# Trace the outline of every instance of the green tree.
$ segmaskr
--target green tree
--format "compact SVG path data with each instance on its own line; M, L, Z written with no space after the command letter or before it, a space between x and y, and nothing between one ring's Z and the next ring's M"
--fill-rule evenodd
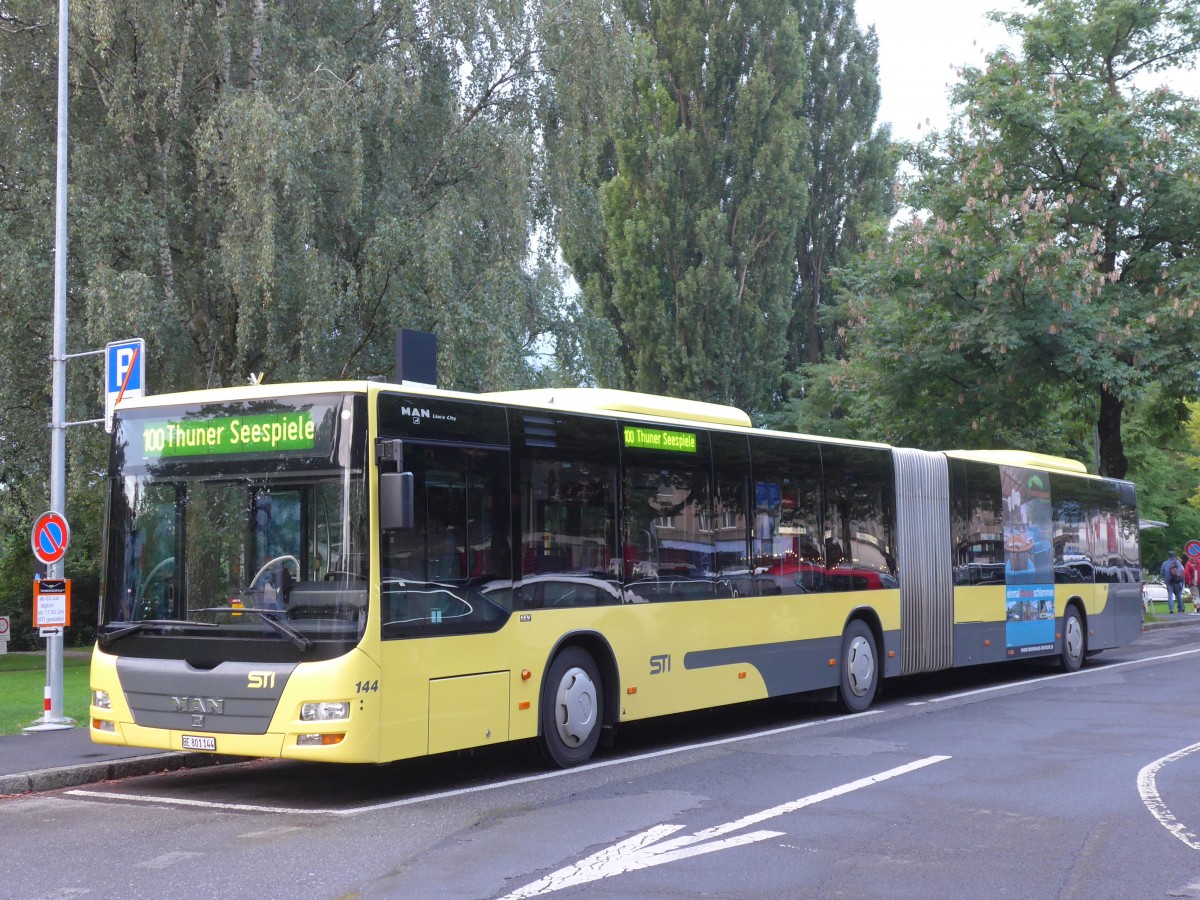
M68 349L79 352L117 338L145 337L150 391L231 385L261 370L270 381L367 376L392 371L394 329L405 325L438 333L440 384L467 389L516 387L579 373L556 265L543 239L550 193L544 137L558 128L559 86L567 83L575 107L592 108L592 83L603 84L606 64L620 70L627 60L601 51L621 42L620 14L608 0L515 4L348 0L340 2L77 0L71 4L71 136ZM53 235L57 26L55 5L31 0L0 0L0 355L0 462L0 523L6 536L23 531L46 504ZM70 430L68 514L77 527L99 529L74 514L103 467L104 441L96 429ZM99 415L99 376L93 364L71 362L68 420Z
M389 372L394 328L405 324L439 333L441 381L449 387L513 386L532 379L525 355L559 325L556 279L544 277L545 259L529 261L537 227L536 138L541 105L559 72L574 73L568 47L604 26L604 2L523 5L299 2L269 6L260 0L162 4L138 0L92 0L77 6L77 132L89 136L75 152L73 184L77 186L78 270L85 272L89 319L101 328L163 335L150 354L154 372L169 384L231 384L262 368L275 379Z
M808 124L807 150L811 175L806 212L796 232L796 285L789 339L788 371L825 360L828 350L822 326L822 312L838 302L826 275L862 247L863 230L870 222L889 219L895 211L895 175L899 159L888 128L874 129L880 97L875 30L861 31L856 22L853 0L809 0L796 4L801 16L801 31L807 42L808 73L802 113Z
M603 234L603 250L587 251L577 237L564 240L589 313L612 322L609 349L624 361L627 386L762 409L778 385L785 353L796 227L804 206L803 139L804 45L794 7L778 0L755 0L747 4L707 4L691 0L629 0L624 10L642 42L636 87L611 144L598 152L601 184L589 234Z
M904 440L940 433L969 445L1023 443L1047 450L1083 450L1093 426L1098 436L1100 473L1121 477L1128 471L1121 430L1123 410L1154 384L1175 400L1195 393L1199 261L1195 223L1200 220L1200 119L1194 102L1164 87L1142 88L1153 74L1194 61L1200 42L1200 21L1193 4L1176 0L1047 0L1031 15L996 16L1022 41L1022 56L1001 50L980 70L967 70L953 97L964 109L949 133L928 140L912 157L917 174L906 201L921 213L846 270L842 283L854 303L844 326L854 360L812 374L819 402L806 414L809 423L834 415L851 415ZM854 386L869 388L871 400L849 395Z
M1186 402L1182 427L1178 426L1180 411L1163 390L1151 389L1128 418L1125 431L1131 470L1136 478L1140 517L1166 523L1167 527L1150 529L1142 533L1142 566L1154 573L1170 549L1181 551L1188 540L1200 539L1200 403Z

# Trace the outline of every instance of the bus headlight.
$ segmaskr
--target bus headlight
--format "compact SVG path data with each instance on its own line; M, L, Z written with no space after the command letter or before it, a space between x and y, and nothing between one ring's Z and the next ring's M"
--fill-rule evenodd
M104 690L92 690L92 705L97 708L111 710L111 702L109 693Z
M349 702L320 702L302 704L301 717L302 721L320 721L343 720L348 718L350 706Z

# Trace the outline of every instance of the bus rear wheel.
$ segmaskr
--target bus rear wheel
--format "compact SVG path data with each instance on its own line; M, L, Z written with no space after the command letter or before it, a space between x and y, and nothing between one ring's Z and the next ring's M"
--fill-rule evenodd
M1064 614L1062 629L1062 648L1060 662L1062 669L1066 672L1074 672L1079 670L1087 653L1086 642L1086 634L1078 608L1073 604L1068 606Z
M867 710L873 701L878 685L878 661L874 636L870 628L862 620L854 620L847 626L842 639L840 678L838 689L838 703L846 712L857 713Z
M580 647L574 646L565 649L555 657L544 681L540 706L541 730L541 749L547 761L563 769L586 762L593 754L602 731L603 690L598 668L590 654Z

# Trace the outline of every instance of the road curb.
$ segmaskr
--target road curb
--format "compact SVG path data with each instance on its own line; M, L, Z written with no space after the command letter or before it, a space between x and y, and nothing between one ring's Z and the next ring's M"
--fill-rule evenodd
M53 790L85 784L176 770L246 761L240 757L206 754L169 752L158 754L39 770L31 772L0 776L0 796Z
M1188 614L1176 614L1178 618L1148 622L1143 622L1143 632L1179 627L1200 625L1200 615Z

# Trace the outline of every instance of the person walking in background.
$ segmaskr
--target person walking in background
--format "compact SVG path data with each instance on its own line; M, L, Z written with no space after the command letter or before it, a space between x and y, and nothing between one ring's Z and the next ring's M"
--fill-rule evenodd
M1200 613L1200 562L1194 557L1190 557L1184 567L1184 576L1185 584L1190 591L1193 608L1193 613Z
M1177 607L1179 613L1183 613L1182 594L1185 574L1183 565L1179 561L1176 551L1171 550L1160 567L1160 576L1167 589L1168 613L1174 613Z

